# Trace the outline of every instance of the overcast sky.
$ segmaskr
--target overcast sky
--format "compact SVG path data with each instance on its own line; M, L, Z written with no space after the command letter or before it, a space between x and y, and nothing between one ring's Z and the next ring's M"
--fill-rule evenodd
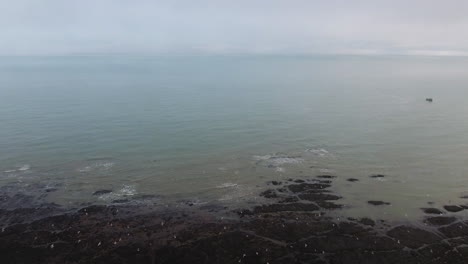
M134 53L300 53L429 54L449 55L468 54L468 0L301 0L146 0L0 0L0 54Z

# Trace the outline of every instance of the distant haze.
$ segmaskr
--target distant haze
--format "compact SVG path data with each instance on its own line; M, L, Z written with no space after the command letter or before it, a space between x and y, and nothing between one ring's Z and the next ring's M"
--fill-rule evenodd
M31 54L67 54L122 53L190 54L195 53L221 54L240 53L314 53L391 54L456 55L468 55L468 0L341 0L233 0L229 1L219 0L79 0L0 0L0 55Z

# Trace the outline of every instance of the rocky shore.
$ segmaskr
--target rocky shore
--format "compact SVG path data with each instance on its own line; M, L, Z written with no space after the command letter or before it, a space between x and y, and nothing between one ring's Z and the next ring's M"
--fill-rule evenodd
M188 204L184 207L177 208L132 204L92 205L75 209L65 209L52 204L29 207L0 209L0 255L1 263L245 263L392 263L468 263L468 222L456 215L458 211L468 208L464 205L441 208L421 208L427 216L422 222L399 224L368 218L355 219L337 215L343 204L339 203L341 196L329 190L335 177L330 175L321 175L311 179L291 179L281 182L277 181L269 182L269 188L260 194L267 202L242 209L227 208L220 204L198 205ZM374 206L386 206L386 201L368 201ZM11 196L3 195L2 200L15 199Z

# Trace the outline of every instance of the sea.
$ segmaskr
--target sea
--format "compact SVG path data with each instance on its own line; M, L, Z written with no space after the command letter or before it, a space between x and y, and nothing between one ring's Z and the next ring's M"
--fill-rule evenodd
M344 198L340 202L347 206L341 211L349 215L411 219L421 217L420 208L467 203L463 196L468 196L468 57L441 56L317 55L81 55L59 56L0 56L0 190L3 194L26 193L48 202L71 207L92 203L103 204L119 201L143 201L142 197L151 197L159 201L190 202L196 204L215 202L232 205L251 203L270 181L311 178L321 175L335 175L333 190ZM384 208L368 204L369 199L390 202Z

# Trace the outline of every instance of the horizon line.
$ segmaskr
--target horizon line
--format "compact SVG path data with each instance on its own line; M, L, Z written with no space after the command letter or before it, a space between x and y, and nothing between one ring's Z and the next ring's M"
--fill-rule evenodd
M382 52L366 51L362 52L358 51L354 52L277 52L205 52L201 51L195 52L120 52L74 52L52 53L34 53L0 54L0 57L53 57L76 56L276 56L354 56L366 56L370 57L389 56L430 57L468 57L468 52L462 51L438 51L416 50L418 51L398 52Z

